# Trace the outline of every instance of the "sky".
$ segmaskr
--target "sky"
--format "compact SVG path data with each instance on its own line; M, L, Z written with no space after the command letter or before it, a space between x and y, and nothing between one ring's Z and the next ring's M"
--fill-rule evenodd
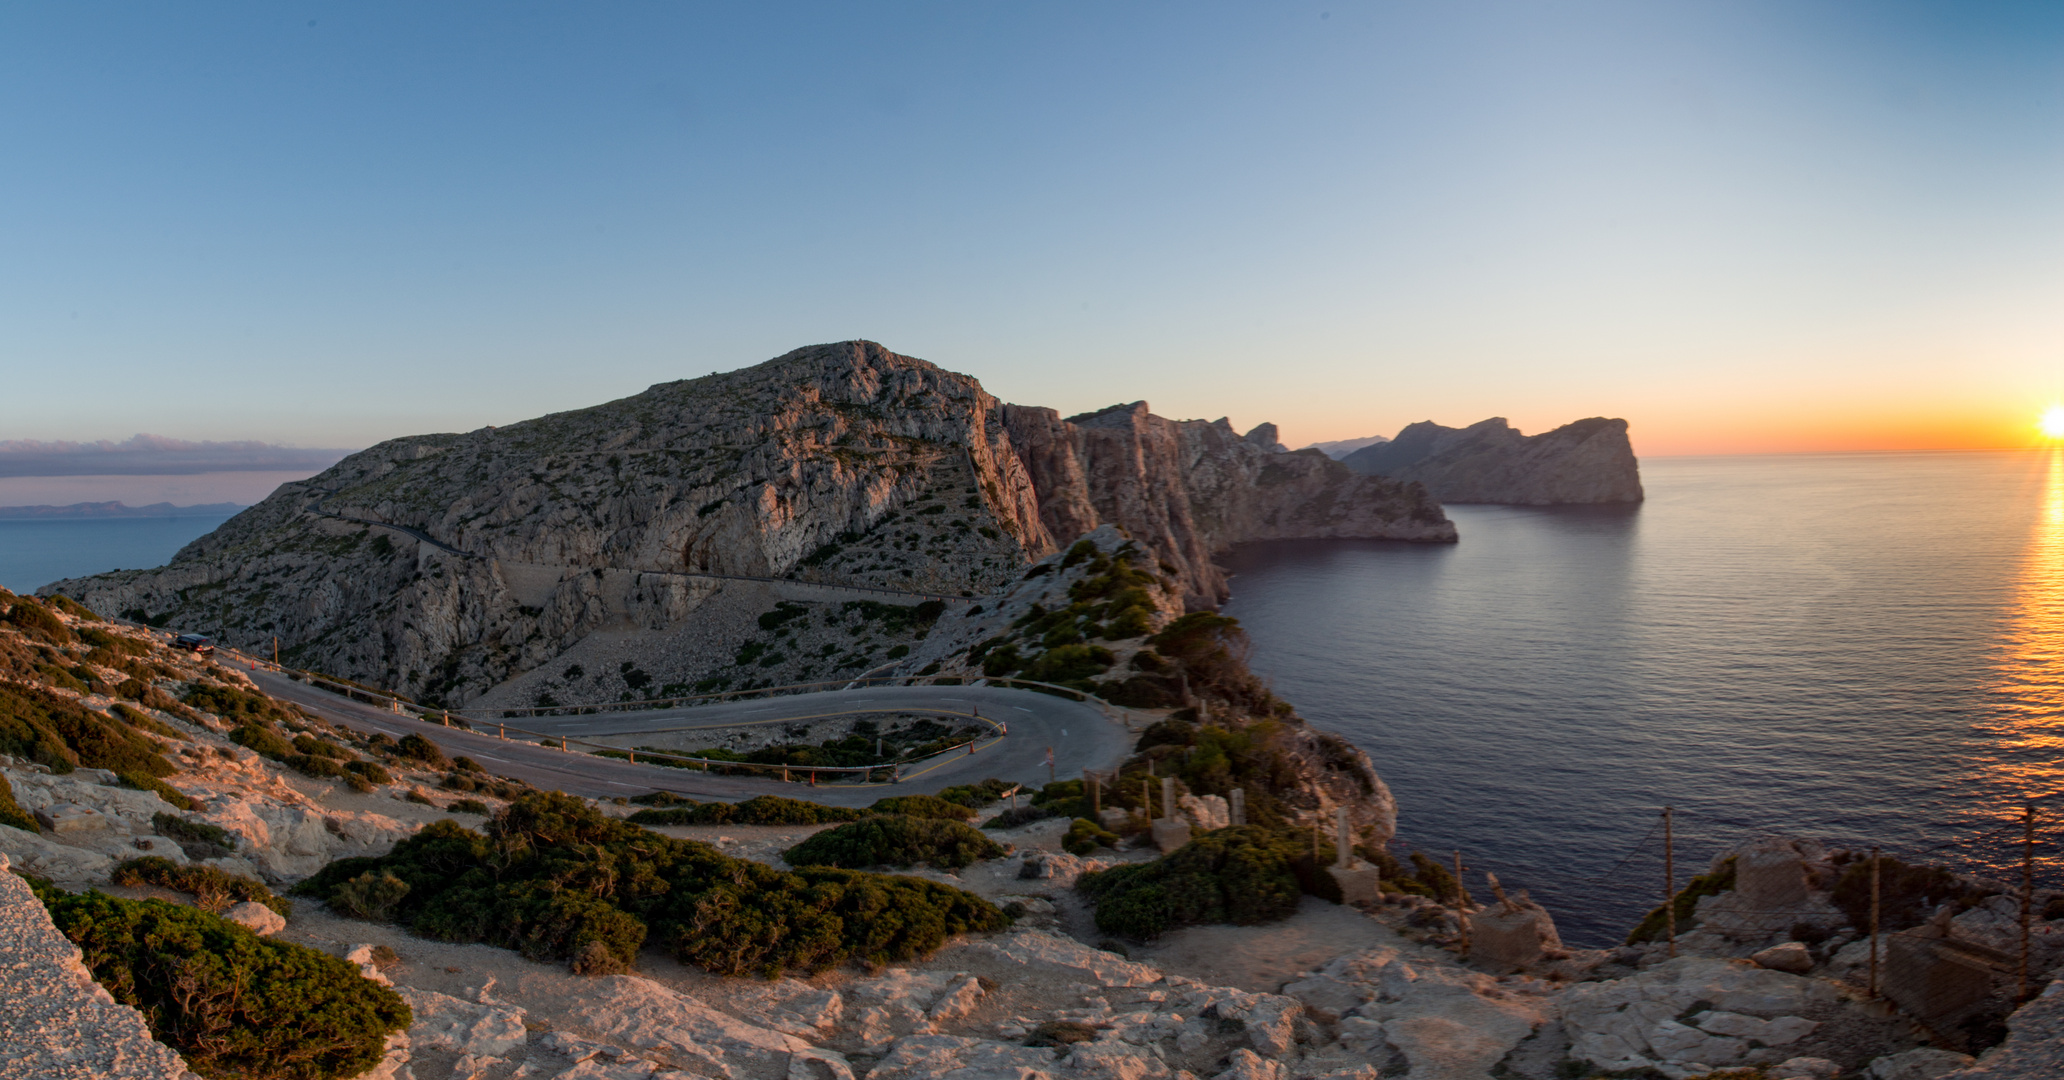
M467 430L617 398L659 382L745 366L807 344L864 337L975 377L1002 399L1074 412L1144 398L1166 416L1277 423L1291 446L1502 415L1529 433L1593 414L1627 417L1642 455L2029 445L2037 416L2064 388L2064 4L1888 2L815 4L270 3L26 3L0 7L0 440L124 440L135 434L348 449L412 432Z

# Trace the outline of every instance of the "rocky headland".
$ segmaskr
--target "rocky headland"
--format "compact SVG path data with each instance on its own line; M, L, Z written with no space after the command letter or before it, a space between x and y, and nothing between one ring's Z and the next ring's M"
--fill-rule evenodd
M1193 608L1218 602L1226 585L1211 557L1244 540L1345 536L1452 542L1455 529L1420 484L1361 475L1315 451L1283 452L1269 424L1240 436L1227 421L1168 421L1138 402L1076 417L998 402L973 379L862 341L805 348L748 369L655 386L631 398L494 429L389 440L280 491L179 552L168 566L55 583L44 590L155 624L209 630L229 643L270 653L275 636L288 662L388 687L420 700L460 705L525 672L567 669L556 661L597 631L634 636L691 633L700 622L747 622L785 598L892 601L977 600L1009 584L1032 563L1106 523L1125 530ZM625 685L614 673L562 691L587 698L648 694L665 683ZM846 658L851 674L892 659L879 654Z
M1759 839L1719 853L1680 896L1675 958L1651 918L1621 949L1566 949L1540 907L1487 881L1458 882L1364 846L1384 867L1382 889L1349 905L1308 894L1251 925L1189 925L1141 940L1113 933L1092 877L1181 861L1131 842L1075 855L1067 816L1026 816L996 800L970 812L1000 853L891 876L791 867L789 857L839 824L635 824L637 803L573 801L498 782L420 741L394 743L264 696L235 670L167 647L166 636L0 595L0 691L8 695L0 808L0 922L9 927L7 999L0 1006L0 1076L366 1076L389 1080L804 1080L1009 1077L1018 1080L1445 1080L1729 1077L1733 1080L2026 1080L2057 1075L2060 984L2015 1013L2009 973L1993 970L1976 991L1915 958L2008 956L2019 939L2018 903L1990 882L1892 868L1878 1002L1868 996L1870 941L1855 926L1857 859L1801 839ZM694 938L648 943L625 965L563 930L595 918L595 902L501 914L535 930L514 936L425 907L406 920L396 903L413 889L480 889L516 904L526 883L559 882L550 892L638 905L665 853L766 889L806 873L825 885L876 879L914 899L959 896L1007 917L884 962L801 966L775 979L728 975L685 961L733 931L719 919ZM111 947L111 932L155 942L157 963L206 991L219 971L243 971L269 989L290 960L304 1005L292 1024L257 998L224 1012ZM1024 586L1067 573L1065 594L1124 570L1126 542L1110 529ZM2064 957L2064 917L2035 924L2031 973L2040 988ZM1181 809L1201 845L1250 836L1199 797ZM1185 745L1167 728L1142 735L1138 753L1174 770ZM184 935L196 935L226 967L189 967ZM326 1039L325 1056L297 1066L293 1052ZM500 880L458 873L472 859L497 868ZM1163 656L1196 656L1157 631ZM2049 894L2036 895L2037 911L2064 916ZM1062 595L1020 598L1059 611ZM219 1021L210 1036L180 1018ZM1215 688L1194 700L1229 704Z
M1362 448L1342 458L1344 464L1358 473L1420 483L1441 502L1534 505L1637 503L1645 498L1625 419L1589 418L1532 436L1521 435L1502 418L1492 418L1458 430L1427 421L1408 425L1392 440Z

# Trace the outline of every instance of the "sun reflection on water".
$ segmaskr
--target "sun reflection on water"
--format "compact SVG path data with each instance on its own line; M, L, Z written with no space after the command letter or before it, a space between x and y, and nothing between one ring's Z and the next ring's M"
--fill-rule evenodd
M1979 726L1992 737L1993 754L1985 766L1989 785L2003 798L2018 800L2064 790L2064 449L2051 450L2041 491L2041 505L2016 587L2016 599L2005 626L1993 711Z

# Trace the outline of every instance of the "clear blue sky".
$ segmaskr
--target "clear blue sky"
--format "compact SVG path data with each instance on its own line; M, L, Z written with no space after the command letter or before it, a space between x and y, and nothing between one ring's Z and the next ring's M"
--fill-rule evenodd
M1145 397L1164 415L1278 421L1293 444L1504 414L1529 431L1598 412L1629 417L1645 452L1804 447L1854 427L1858 445L1968 444L2064 389L2064 5L1959 3L791 4L13 3L0 8L0 439L170 436L349 447L420 430L461 430L615 398L660 381L742 366L808 343L864 336L975 376L1004 399L1073 411Z

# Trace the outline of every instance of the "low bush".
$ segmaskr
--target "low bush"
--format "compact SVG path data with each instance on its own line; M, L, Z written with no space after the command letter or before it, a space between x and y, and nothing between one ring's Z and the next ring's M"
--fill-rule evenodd
M94 891L77 896L44 886L36 889L58 930L80 947L94 978L120 1002L140 1010L154 1037L178 1050L192 1069L211 1080L329 1080L360 1075L380 1061L389 1033L407 1030L413 1018L405 1002L392 990L363 978L355 966L309 947L259 937L247 929L199 909L155 900L119 900Z
M1734 886L1736 874L1736 859L1728 858L1717 870L1693 877L1672 900L1677 930L1681 933L1696 925L1696 905L1699 900L1731 890ZM1627 945L1653 941L1663 941L1668 931L1668 914L1662 906L1650 911L1628 936ZM1437 893L1436 898L1452 903L1450 896ZM1453 877L1449 874L1446 879L1452 883Z
M950 802L936 796L926 795L888 796L878 800L869 807L872 813L960 821L971 820L977 813L970 806L957 802Z
M239 725L228 734L229 741L250 749L264 757L283 762L295 756L296 752L292 744L268 724L256 720Z
M634 812L628 819L635 824L668 825L809 825L856 821L865 815L863 811L763 794L734 804L717 802L698 803L669 795L669 805Z
M368 871L340 884L329 895L327 902L337 912L348 917L376 921L386 920L410 891L410 885L391 873Z
M50 596L46 602L55 609L80 619L98 622L103 621L100 616L76 600L62 594Z
M528 793L491 818L483 835L448 820L434 821L381 857L340 859L296 887L296 892L332 901L345 886L370 878L351 896L363 909L395 892L390 884L375 896L373 886L390 876L406 888L389 907L390 917L426 937L455 942L484 942L518 950L534 958L594 958L596 942L626 966L649 936L686 963L723 975L811 973L851 960L875 966L925 955L956 934L1001 928L1009 922L994 906L969 893L927 881L829 868L807 868L791 872L723 855L708 844L671 839L603 815L578 799L558 793Z
M1049 818L1060 816L1057 812L1045 806L1033 805L1023 805L1018 807L1004 810L982 824L983 829L1005 829L1014 828Z
M784 858L793 866L830 866L850 868L881 866L909 867L923 864L942 869L958 869L980 860L1002 857L1006 849L980 832L956 820L890 815L870 817L818 833L784 852Z
M130 705L118 702L113 705L111 712L119 719L133 728L164 738L185 742L193 741L186 734L171 726Z
M1 619L37 636L58 644L69 644L73 639L73 634L58 616L31 597L17 596L12 599L11 607Z
M1308 845L1299 834L1250 824L1208 832L1154 862L1121 866L1083 876L1077 886L1094 903L1096 924L1103 931L1146 940L1184 926L1217 923L1249 925L1286 918L1295 912L1301 892L1292 863Z
M285 918L292 914L292 902L271 892L263 883L251 878L226 872L214 867L177 864L163 857L148 856L120 862L113 870L111 880L118 885L152 885L194 895L205 906L227 903L256 902L272 909Z
M171 776L178 770L159 753L159 744L119 721L80 705L77 701L35 686L0 683L0 752L27 758L61 775L81 766L155 777Z
M183 694L181 700L186 705L213 713L227 721L238 723L249 721L282 721L291 718L293 714L289 709L265 695L246 691L233 686L197 684Z
M1080 856L1086 856L1092 853L1099 847L1116 848L1121 839L1118 835L1104 828L1096 822L1085 818L1076 818L1061 840L1064 851Z
M450 763L439 747L435 743L421 735L412 733L403 737L396 746L395 753L399 756L440 768L448 767Z
M346 772L360 776L370 784L387 784L393 782L393 776L379 763L367 760L360 760L346 763L344 767Z
M490 809L484 802L474 799L459 799L452 802L447 808L448 812L484 815L490 814Z
M1000 801L1006 793L1022 785L990 777L976 784L948 787L936 793L936 798L949 802L972 808L986 807Z

